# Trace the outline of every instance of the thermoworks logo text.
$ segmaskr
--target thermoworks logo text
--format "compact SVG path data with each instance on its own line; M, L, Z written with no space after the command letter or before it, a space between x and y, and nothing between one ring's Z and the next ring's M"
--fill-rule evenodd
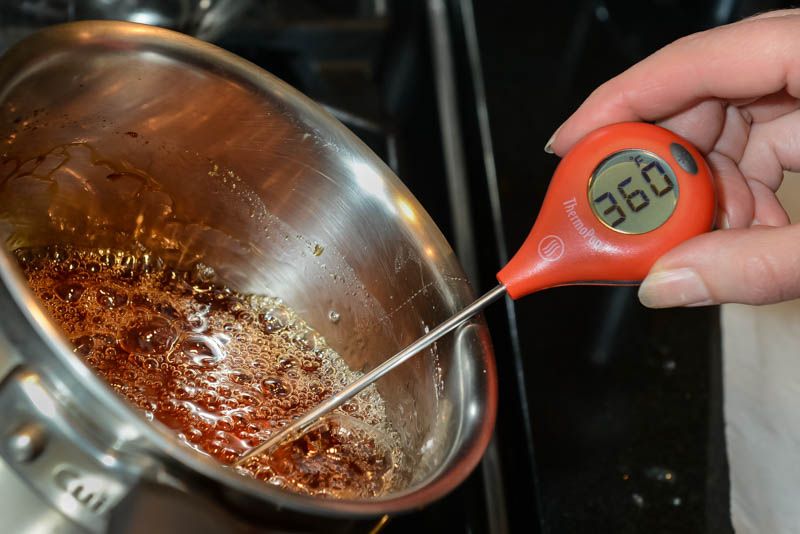
M577 232L579 236L588 241L591 246L596 249L600 249L603 245L602 241L596 237L595 230L585 223L583 221L578 214L576 209L577 203L577 199L573 198L562 203L567 216L571 224Z

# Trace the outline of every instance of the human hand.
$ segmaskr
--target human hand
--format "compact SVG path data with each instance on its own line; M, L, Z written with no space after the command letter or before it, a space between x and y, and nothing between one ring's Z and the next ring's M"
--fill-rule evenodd
M762 304L800 297L800 225L792 224L775 194L783 179L783 171L800 169L800 9L777 11L679 39L597 88L551 138L545 149L563 156L581 137L602 126L623 121L653 121L691 141L705 156L715 176L718 206L717 230L682 243L657 261L639 289L639 299L648 307L695 306L727 302Z

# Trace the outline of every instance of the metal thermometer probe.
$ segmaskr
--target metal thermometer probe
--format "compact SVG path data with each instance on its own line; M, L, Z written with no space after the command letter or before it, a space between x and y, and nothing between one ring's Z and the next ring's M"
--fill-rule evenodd
M290 423L265 442L243 453L233 466L240 466L255 456L268 452L284 442L299 437L321 418L430 345L459 326L506 293L516 299L546 288L567 285L633 285L642 280L659 257L682 242L712 229L716 206L712 174L699 152L684 139L660 127L642 123L621 123L599 129L586 136L563 158L553 176L541 209L532 230L517 253L497 275L499 285L377 367Z
M505 294L505 287L499 285L435 328L372 370L351 383L340 391L314 407L295 420L265 442L245 452L233 465L237 466L241 465L251 458L274 448L283 442L297 438L310 428L317 420L349 400L376 381L445 335L452 331L500 297Z

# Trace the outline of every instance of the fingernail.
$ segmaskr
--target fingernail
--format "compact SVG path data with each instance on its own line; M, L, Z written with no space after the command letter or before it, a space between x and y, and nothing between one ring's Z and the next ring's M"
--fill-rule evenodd
M554 152L552 149L552 144L553 144L558 133L561 128L560 125L559 127L550 137L546 143L544 147L544 152L548 153L549 154L553 154Z
M652 308L661 308L679 306L698 306L709 305L714 303L705 284L696 271L690 268L680 268L669 270L653 272L643 281L639 289L638 295L641 302L644 306Z
M730 225L729 220L727 215L724 211L720 217L720 228L723 229L729 229Z

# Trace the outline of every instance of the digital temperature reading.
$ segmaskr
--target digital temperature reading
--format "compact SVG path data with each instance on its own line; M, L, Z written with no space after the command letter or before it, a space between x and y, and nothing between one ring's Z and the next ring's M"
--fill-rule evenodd
M605 225L619 232L629 234L640 234L652 231L662 225L672 214L677 203L679 192L678 181L672 169L665 161L654 154L643 150L624 150L607 157L594 171L589 184L589 202L594 213Z

